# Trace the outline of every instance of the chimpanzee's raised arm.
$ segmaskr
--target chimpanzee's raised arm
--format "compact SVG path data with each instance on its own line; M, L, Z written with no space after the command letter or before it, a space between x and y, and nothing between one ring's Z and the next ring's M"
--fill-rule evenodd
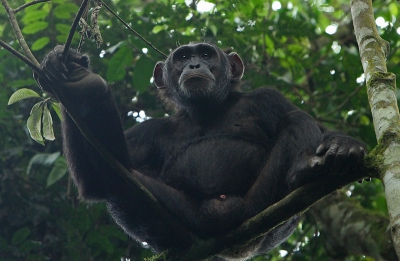
M44 90L51 92L50 88L57 88L65 94L71 104L77 108L90 130L109 152L127 168L129 168L129 161L128 152L118 112L109 87L103 78L89 70L89 57L70 49L65 65L62 61L63 46L56 46L45 58L42 63L42 69L47 79L36 77L37 81ZM62 131L64 152L73 178L78 186L80 195L83 198L92 200L97 199L106 199L114 183L122 182L99 154L85 138L65 110L63 109Z

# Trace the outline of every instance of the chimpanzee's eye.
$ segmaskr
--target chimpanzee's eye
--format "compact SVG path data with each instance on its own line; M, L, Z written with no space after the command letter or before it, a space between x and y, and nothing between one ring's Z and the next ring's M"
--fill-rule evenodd
M204 53L200 56L204 59L210 59L211 57L211 55L207 52Z
M190 56L186 54L182 54L179 56L179 60L182 61L184 61L188 59L189 57Z

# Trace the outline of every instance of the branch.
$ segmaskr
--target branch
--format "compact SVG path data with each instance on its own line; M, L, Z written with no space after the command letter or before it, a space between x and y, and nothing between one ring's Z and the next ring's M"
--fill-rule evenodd
M393 244L390 238L390 232L387 228L389 223L389 218L361 207L359 203L353 198L349 198L342 192L332 194L317 203L308 211L318 222L320 231L325 235L326 239L324 242L325 249L330 260L345 260L347 255L363 255L371 257L375 260L382 260L393 261L398 260ZM353 242L357 242L357 244L349 244L349 239Z
M348 96L346 98L339 106L333 109L324 116L329 116L339 111L360 91L363 87L363 85L360 85Z
M21 7L19 7L15 9L14 10L14 14L18 13L18 12L23 10L28 7L36 4L45 2L49 2L52 0L33 0L33 1L20 6Z
M44 77L44 75L42 72L40 67L33 63L27 58L20 53L9 45L0 39L0 46L1 46L19 59L25 63L34 70L42 77Z
M71 27L64 49L63 54L63 59L64 63L65 63L67 59L67 55L73 38L75 32L81 18L87 6L88 2L88 0L84 0L82 3L78 12Z
M374 164L379 168L382 181L385 187L385 191L388 208L393 244L396 250L397 255L400 259L400 196L399 198L400 190L400 118L396 96L396 90L395 75L387 72L386 63L386 59L389 52L389 44L380 37L376 29L371 0L351 0L351 9L356 37L358 43L361 60L366 78L368 98L370 104L378 145L373 152L375 153L375 160Z
M1 0L2 4L4 7L9 18L10 22L11 25L13 29L17 39L20 45L28 59L38 67L40 67L39 63L33 55L30 50L23 36L15 16L15 12L10 6L7 1L8 0Z

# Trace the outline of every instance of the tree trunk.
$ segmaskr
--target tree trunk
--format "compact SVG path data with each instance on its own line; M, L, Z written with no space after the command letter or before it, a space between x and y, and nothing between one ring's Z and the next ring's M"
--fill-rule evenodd
M371 0L351 0L351 10L353 18L354 29L359 47L360 56L366 79L368 96L373 118L374 125L376 136L378 141L378 145L371 154L372 159L371 164L378 168L380 177L385 187L385 191L388 207L390 225L393 241L398 257L400 258L400 119L395 92L396 88L395 78L394 74L387 72L386 63L386 57L389 52L389 44L380 37L376 29Z

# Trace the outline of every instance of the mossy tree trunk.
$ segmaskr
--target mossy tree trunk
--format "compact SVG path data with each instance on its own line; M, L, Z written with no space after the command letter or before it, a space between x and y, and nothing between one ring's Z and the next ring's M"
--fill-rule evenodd
M395 75L386 71L386 58L389 51L389 44L380 37L376 28L371 0L351 0L351 10L353 18L354 29L359 47L360 56L366 79L368 97L371 108L376 136L378 141L378 145L371 154L374 160L370 161L379 169L379 175L385 187L385 191L388 207L390 222L390 229L392 234L393 242L398 256L400 259L400 123L400 119L395 92L396 88Z

